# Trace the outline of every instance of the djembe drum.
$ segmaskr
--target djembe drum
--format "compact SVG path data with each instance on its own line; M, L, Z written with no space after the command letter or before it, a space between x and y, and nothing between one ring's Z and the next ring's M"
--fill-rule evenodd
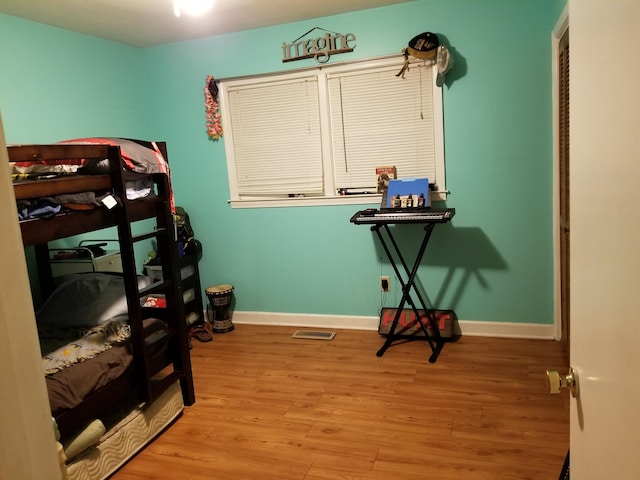
M221 284L208 287L205 292L209 302L212 312L212 333L225 333L233 330L234 328L229 311L230 309L234 287L228 284Z

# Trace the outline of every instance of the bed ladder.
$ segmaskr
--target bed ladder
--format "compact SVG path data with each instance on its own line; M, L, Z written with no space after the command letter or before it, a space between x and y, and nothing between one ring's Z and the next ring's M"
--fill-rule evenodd
M132 235L130 209L135 207L140 200L127 200L125 190L125 181L123 172L120 167L113 168L114 161L119 166L120 147L111 147L110 152L111 170L115 194L123 204L123 208L118 208L117 226L131 329L131 337L136 377L144 401L151 402L161 395L170 385L179 380L181 385L184 405L192 405L195 401L195 397L189 349L189 342L180 275L180 266L175 227L170 200L171 191L168 177L163 174L152 174L158 195L154 197L155 209L155 228L143 234ZM154 362L145 341L142 325L142 320L149 317L148 309L143 309L141 300L151 292L164 295L166 302L166 309L155 309L159 315L153 315L169 323L168 365L164 365ZM138 283L134 250L135 243L155 238L162 265L163 279L144 289L139 289Z

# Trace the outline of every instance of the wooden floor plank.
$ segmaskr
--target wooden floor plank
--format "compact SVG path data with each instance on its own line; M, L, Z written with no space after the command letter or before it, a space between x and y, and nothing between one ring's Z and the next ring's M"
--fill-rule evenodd
M216 335L211 343L194 343L192 358L197 401L172 426L113 476L115 480L167 479L356 480L498 480L557 480L569 443L569 395L550 396L546 390L544 369L567 369L561 345L556 341L473 337L464 337L446 345L435 365L428 362L428 345L423 341L394 344L381 358L374 355L384 340L375 332L340 330L332 341L291 339L295 328L266 326L237 325L233 332Z

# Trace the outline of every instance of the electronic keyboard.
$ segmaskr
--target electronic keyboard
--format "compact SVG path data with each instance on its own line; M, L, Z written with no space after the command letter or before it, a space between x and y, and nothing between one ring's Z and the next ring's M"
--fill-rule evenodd
M444 208L396 209L384 209L380 210L371 208L364 210L358 212L351 217L350 222L356 224L390 224L413 223L445 223L451 220L455 214L455 208Z

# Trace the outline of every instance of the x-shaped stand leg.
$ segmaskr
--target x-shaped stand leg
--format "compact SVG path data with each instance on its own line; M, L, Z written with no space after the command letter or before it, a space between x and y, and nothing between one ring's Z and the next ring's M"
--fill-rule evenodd
M415 278L435 224L429 224L425 226L425 234L416 256L414 263L410 270L388 226L384 224L370 227L377 235L400 283L402 288L402 297L385 342L375 355L381 357L388 347L401 336L396 334L396 329L405 304L408 303L411 307L424 336L432 351L429 362L435 362L444 344L433 310L427 308L426 304L415 284ZM420 303L432 330L432 334L429 333L412 297L412 289ZM383 228L404 270L404 276L400 271L392 253L380 229ZM407 278L403 280L405 274Z

